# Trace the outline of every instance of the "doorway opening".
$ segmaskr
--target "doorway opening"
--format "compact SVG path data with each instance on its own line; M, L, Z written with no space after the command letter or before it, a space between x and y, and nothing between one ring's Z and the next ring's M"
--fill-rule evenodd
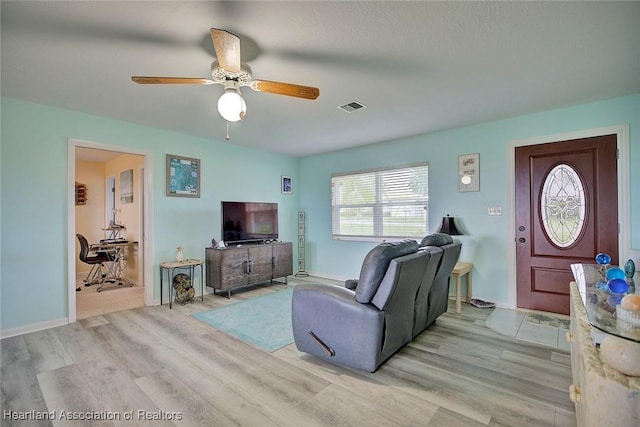
M152 195L145 191L150 185L147 181L151 163L151 154L130 149L83 141L69 140L69 175L70 189L75 189L75 182L81 182L87 187L87 202L81 206L75 205L75 196L71 190L70 196L68 222L69 322L80 319L153 303L153 283L145 283L145 277L152 277L147 260L152 259L148 253L151 245L147 238L149 222L148 216ZM107 255L109 260L97 265L85 262L86 258L80 259L81 239L78 235L84 236L93 250L89 255Z

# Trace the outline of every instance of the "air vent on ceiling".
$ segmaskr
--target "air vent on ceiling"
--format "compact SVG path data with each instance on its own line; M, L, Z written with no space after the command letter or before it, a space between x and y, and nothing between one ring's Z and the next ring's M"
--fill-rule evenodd
M367 107L362 104L358 102L354 101L349 103L348 103L338 107L339 108L346 112L351 113L360 109L365 108Z

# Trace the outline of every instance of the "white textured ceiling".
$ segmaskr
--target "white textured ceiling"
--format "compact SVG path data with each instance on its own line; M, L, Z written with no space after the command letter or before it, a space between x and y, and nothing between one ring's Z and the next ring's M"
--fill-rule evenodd
M303 156L620 96L640 93L640 2L354 2L326 1L278 2L256 1L227 2L1 1L1 95L147 125L216 140L224 140L226 122L217 114L216 103L223 89L220 85L202 86L135 85L130 79L131 75L210 77L210 65L214 57L209 31L212 27L225 29L240 36L243 61L250 64L255 78L317 86L321 96L314 101L243 90L248 107L246 120L231 125L231 143L298 156ZM336 107L355 100L368 107L348 115Z

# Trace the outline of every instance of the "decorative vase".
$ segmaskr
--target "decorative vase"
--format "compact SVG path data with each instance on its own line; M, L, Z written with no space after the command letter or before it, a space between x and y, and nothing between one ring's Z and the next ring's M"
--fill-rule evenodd
M178 248L177 246L176 261L181 262L185 259L184 258L183 250L182 246L179 246Z

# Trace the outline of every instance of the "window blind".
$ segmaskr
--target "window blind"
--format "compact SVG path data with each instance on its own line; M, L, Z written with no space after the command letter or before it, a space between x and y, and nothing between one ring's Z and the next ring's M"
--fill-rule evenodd
M410 238L422 238L427 234L429 217L428 212L428 162L397 167L354 172L345 174L334 174L331 178L332 206L332 235L334 239L357 240L380 240Z

